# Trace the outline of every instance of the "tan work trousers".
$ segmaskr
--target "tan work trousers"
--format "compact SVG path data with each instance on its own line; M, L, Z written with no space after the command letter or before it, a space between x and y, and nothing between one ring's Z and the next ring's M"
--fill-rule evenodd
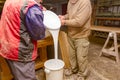
M84 73L87 67L88 61L87 57L88 58L87 54L88 56L89 42L88 38L74 39L73 39L69 37L68 36L68 41L70 46L69 49L69 54L70 60L72 71L73 73L77 73L79 70L80 73Z

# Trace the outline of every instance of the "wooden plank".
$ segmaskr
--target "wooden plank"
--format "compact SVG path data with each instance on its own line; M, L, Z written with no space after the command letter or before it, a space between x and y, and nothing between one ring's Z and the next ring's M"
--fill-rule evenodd
M13 77L10 70L6 61L3 57L0 56L0 80L12 80Z
M116 18L110 17L96 17L97 20L115 20L120 21L120 18Z
M38 55L39 53L40 57L39 55L40 61L46 61L47 59L47 47L48 46L39 48Z
M42 68L44 66L44 62L42 61L38 61L40 60L36 61L35 66L35 70Z
M103 26L98 26L92 25L92 27L90 29L92 30L105 32L113 32L120 33L120 28L116 27Z
M38 52L38 56L36 60L35 69L38 69L44 67L44 63L47 59L47 46L52 45L53 45L53 40L51 35L48 35L47 37L41 40L38 40L37 43Z
M102 52L108 54L116 57L116 55L115 51L114 51L107 49L103 49Z
M5 1L0 1L0 3L3 3L3 5Z
M115 50L115 47L111 47L111 48L108 49L111 50L113 50L111 51ZM117 45L117 49L118 47L119 49L120 45Z
M59 37L59 43L61 52L62 58L65 63L65 68L69 68L70 67L69 54L68 56L69 52L69 48L68 50L69 46L67 39L67 36L65 32L61 31L60 30Z
M52 36L48 36L50 37L46 37L46 38L42 40L38 40L38 45L37 43L38 48L41 47L46 46L53 45L53 41Z

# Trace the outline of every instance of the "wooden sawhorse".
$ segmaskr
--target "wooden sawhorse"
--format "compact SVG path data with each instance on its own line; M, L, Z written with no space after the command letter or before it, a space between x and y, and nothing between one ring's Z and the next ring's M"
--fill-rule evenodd
M101 31L104 32L108 32L109 34L105 43L101 51L99 56L100 56L104 53L109 54L107 55L111 55L115 57L117 63L120 61L118 47L119 49L120 45L118 45L117 38L117 33L120 33L120 28L114 27L110 27L106 26L108 27L102 26L93 26L92 25L91 30ZM108 48L107 47L107 46L109 42L111 37L113 37L113 46L112 46Z
M104 53L114 56L116 58L117 64L120 60L119 55L118 47L120 47L120 45L118 45L117 40L117 36L116 32L109 32L109 34L105 43L103 47L99 56L100 56ZM113 46L112 46L108 48L107 47L108 44L111 37L113 37Z

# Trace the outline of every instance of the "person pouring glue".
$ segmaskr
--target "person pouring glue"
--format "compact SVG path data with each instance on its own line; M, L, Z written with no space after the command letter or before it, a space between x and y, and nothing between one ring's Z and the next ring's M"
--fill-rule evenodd
M4 57L8 63L9 66L11 70L12 75L13 73L14 80L37 80L35 74L35 60L37 56L37 40L43 39L45 36L45 27L43 23L43 16L44 18L43 11L44 9L41 4L38 4L44 2L41 0L6 0L1 17L0 24L0 56Z

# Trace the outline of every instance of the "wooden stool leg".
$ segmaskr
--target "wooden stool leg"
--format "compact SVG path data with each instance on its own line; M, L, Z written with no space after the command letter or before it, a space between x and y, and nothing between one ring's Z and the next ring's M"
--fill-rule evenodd
M119 61L119 57L118 48L117 39L117 35L118 34L114 33L114 44L116 56L116 58L117 64Z
M103 51L107 45L110 39L110 32L109 34L106 41L105 42L105 43L99 55L100 57L102 55Z

